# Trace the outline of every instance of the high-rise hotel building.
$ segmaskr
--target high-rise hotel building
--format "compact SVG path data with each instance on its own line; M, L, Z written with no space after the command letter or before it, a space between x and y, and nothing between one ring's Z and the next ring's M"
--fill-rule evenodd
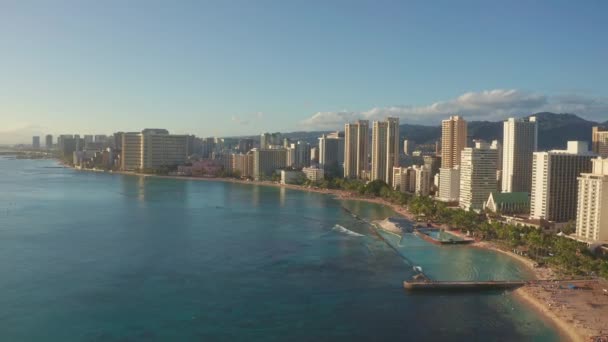
M460 165L462 150L467 146L467 123L461 116L451 116L450 118L442 121L442 161L442 168L452 168L455 166Z
M287 166L287 150L282 148L270 149L261 149L255 148L252 149L253 157L253 178L258 181L267 179L271 177L272 173Z
M45 138L45 143L46 149L50 149L49 150L53 148L53 135L49 134L47 134Z
M136 132L124 133L122 136L122 146L121 169L125 171L142 170L155 170L162 167L175 166L184 163L187 157L187 135L173 135L164 129L145 129L141 132Z
M371 154L372 158L371 169L371 180L381 180L392 186L393 182L393 167L399 165L399 118L387 118L387 121L374 121L372 131L372 149Z
M458 202L460 195L460 166L456 166L452 168L440 168L439 179L439 188L438 195L437 199L441 201L448 202Z
M33 136L32 139L32 148L35 149L40 149L40 136Z
M491 193L497 190L496 174L499 151L495 148L491 148L488 143L479 141L475 143L475 147L468 147L463 150L460 168L460 179L459 202L460 207L466 210L472 209L479 210L483 208L486 201Z
M439 173L439 187L438 200L449 202L454 202L459 200L460 192L460 173L461 155L463 150L467 144L467 123L461 116L451 116L450 118L442 121L441 167Z
M365 120L360 120L355 123L349 123L345 125L344 170L344 178L355 178L362 179L368 170L369 138L369 121Z
M245 154L241 153L239 154L233 154L231 160L232 166L232 170L239 173L242 178L253 178L254 157L253 153L249 153Z
M535 117L530 117L528 120L511 118L504 122L503 131L502 176L502 192L526 192L530 193L531 189L532 157L537 148L537 143L538 129L537 122Z
M600 158L592 159L592 171L589 173L582 173L578 179L578 201L576 223L576 236L590 242L598 242L596 241L608 242L608 158Z
M592 127L592 151L599 155L600 157L604 158L608 158L608 127L599 127L595 126L597 127Z
M566 150L554 150L546 152L535 152L533 156L532 179L531 206L530 217L534 219L542 219L557 223L567 222L576 219L578 178L581 173L587 173L591 171L592 165L591 160L594 154L588 150L588 142L576 141L569 141Z
M319 158L318 162L320 168L324 169L325 175L338 176L343 174L344 158L345 153L344 150L344 137L338 132L334 132L334 133L322 135L319 139Z

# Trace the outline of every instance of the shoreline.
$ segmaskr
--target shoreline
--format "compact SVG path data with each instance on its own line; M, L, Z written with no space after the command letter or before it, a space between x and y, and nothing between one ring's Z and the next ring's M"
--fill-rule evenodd
M147 177L178 180L218 182L266 186L331 195L338 200L354 200L383 205L389 208L398 215L415 223L415 217L404 207L387 201L381 198L366 198L345 190L316 188L266 181L252 181L218 177L214 178L179 176L168 176L121 171L110 172L101 170L79 169L64 165L66 167L78 171L91 172L129 176ZM573 341L583 341L589 335L577 328L574 324L552 312L549 303L545 300L538 298L531 293L530 284L512 292L515 298L533 310L556 329L559 335ZM476 241L468 246L489 250L506 255L528 269L533 275L536 280L549 280L554 274L551 269L534 267L534 261L509 251L501 249L492 243L484 241ZM449 231L460 236L464 236L461 231ZM374 225L378 229L385 229ZM390 229L386 231L393 233Z
M232 178L216 177L204 177L182 176L170 176L140 173L124 171L115 171L111 172L102 170L88 169L79 169L67 165L61 164L65 167L76 171L102 173L112 175L116 174L120 175L180 180L218 182L276 187L277 188L283 188L301 191L331 195L340 200L352 200L361 201L383 205L388 207L395 212L409 220L414 221L414 216L404 207L387 201L381 198L369 197L363 197L352 192L346 190L317 188L291 184L282 184L270 181L257 181L236 179Z
M540 300L527 291L530 290L525 286L517 289L512 292L516 300L526 305L533 310L540 316L555 327L560 336L567 338L570 341L584 341L586 338L578 329L564 319L558 316L549 309L544 302Z
M514 291L516 299L532 307L540 314L551 322L561 331L563 336L573 341L605 341L608 337L608 317L605 310L608 306L608 297L603 291L608 288L608 282L604 280L592 279L590 280L569 280L538 282L531 283Z

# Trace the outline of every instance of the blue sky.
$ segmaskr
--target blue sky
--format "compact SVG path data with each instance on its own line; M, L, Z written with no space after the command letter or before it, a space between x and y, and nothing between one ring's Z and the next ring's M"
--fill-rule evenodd
M332 129L358 117L373 119L395 114L404 122L435 124L452 112L473 119L487 118L493 120L543 110L574 112L587 119L608 120L608 26L606 1L506 1L500 2L478 1L225 1L8 1L0 2L0 143L26 141L35 133L107 133L136 130L148 127L163 127L177 133L193 133L201 136L255 134L264 131Z

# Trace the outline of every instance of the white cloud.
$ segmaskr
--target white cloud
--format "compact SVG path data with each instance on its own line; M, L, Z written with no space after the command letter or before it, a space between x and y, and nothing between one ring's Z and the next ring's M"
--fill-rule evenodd
M478 92L468 92L450 100L436 102L426 106L401 106L379 107L359 112L344 111L336 112L318 112L301 122L302 128L324 130L339 129L347 122L359 119L380 120L389 116L398 117L402 123L427 124L438 124L440 120L447 116L456 114L464 116L468 120L500 120L510 116L521 116L543 111L549 111L559 113L571 113L579 115L587 119L603 121L608 117L608 99L593 98L577 95L550 96L513 89L497 89Z

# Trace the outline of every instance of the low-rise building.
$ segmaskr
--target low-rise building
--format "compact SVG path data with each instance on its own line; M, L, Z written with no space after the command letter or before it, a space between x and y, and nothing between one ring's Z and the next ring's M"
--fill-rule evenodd
M530 210L530 200L529 193L523 192L501 193L496 191L491 193L486 201L485 208L490 211L496 213L508 215L519 214L527 214Z
M301 171L291 170L281 170L281 179L280 183L283 184L301 184L305 178L305 174Z
M303 167L302 171L307 179L313 182L319 182L324 180L324 171L322 168L314 167Z
M221 160L204 159L202 160L193 162L191 165L182 165L178 166L177 171L179 175L187 176L200 177L217 177L224 169Z

